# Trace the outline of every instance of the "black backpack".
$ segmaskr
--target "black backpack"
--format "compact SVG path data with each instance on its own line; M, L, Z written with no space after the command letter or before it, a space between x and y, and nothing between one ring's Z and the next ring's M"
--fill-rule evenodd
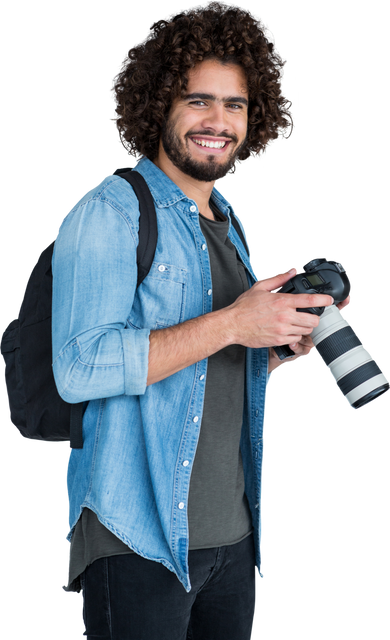
M82 427L82 419L87 403L68 404L58 394L52 370L52 346L51 327L52 305L52 266L51 268L54 241L41 255L30 276L18 318L9 325L3 335L1 349L6 365L6 380L12 421L24 437L47 441L60 441L69 440L72 448L83 448ZM139 201L140 212L139 227L139 243L137 249L137 288L149 272L154 258L158 234L156 213L152 197L144 178L138 173L126 168L117 170L114 175L119 175L130 183ZM249 256L249 251L237 219L232 215L232 222Z

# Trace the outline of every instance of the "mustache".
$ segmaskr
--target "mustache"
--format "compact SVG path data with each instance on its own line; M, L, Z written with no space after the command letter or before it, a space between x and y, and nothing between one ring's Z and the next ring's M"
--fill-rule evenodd
M238 142L238 137L234 134L224 133L216 134L218 133L213 134L209 133L211 132L207 130L199 130L195 131L190 131L184 136L187 138L193 137L197 135L202 136L202 135L206 136L210 136L210 135L215 138L222 137L220 138L228 139L236 143Z

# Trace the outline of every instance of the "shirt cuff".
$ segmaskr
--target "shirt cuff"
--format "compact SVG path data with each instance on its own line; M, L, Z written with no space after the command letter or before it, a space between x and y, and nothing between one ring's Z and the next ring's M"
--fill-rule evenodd
M147 384L149 348L149 339L150 329L144 329L138 330L130 329L124 329L122 332L122 339L124 359L124 371L125 395L144 395Z

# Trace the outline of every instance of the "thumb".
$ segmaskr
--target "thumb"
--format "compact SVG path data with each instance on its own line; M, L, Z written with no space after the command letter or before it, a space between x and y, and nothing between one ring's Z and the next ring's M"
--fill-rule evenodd
M281 287L289 281L293 277L296 275L296 269L292 269L285 273L257 282L259 288L265 291L269 291L270 292Z

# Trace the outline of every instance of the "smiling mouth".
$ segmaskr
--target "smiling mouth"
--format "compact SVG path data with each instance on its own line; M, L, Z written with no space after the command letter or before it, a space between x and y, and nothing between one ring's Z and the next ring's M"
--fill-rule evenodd
M204 147L212 149L222 149L226 147L230 142L231 141L215 141L202 139L198 139L194 137L191 137L191 140L196 144L201 147Z
M230 143L230 139L225 145L225 146L220 149L216 147L206 147L206 145L198 144L194 142L193 138L190 138L191 142L199 149L205 153L212 153L219 154L219 155L225 152L228 147Z

